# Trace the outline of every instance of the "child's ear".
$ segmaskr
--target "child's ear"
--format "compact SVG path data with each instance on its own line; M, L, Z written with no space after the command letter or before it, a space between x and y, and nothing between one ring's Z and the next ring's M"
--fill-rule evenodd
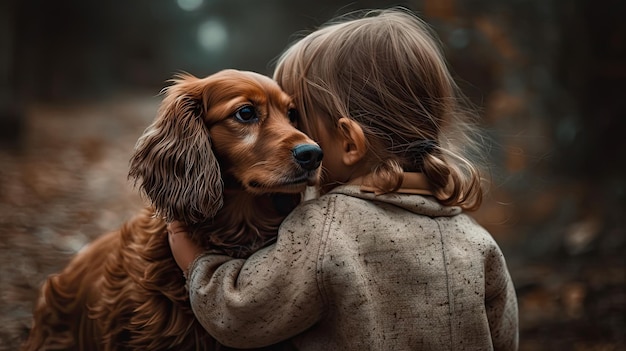
M342 142L343 163L348 166L352 166L362 160L367 151L367 145L366 147L364 132L359 124L348 118L343 117L338 120L338 128Z

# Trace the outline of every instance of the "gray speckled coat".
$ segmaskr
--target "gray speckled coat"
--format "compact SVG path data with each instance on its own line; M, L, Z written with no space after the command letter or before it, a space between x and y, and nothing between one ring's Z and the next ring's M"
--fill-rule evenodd
M359 191L359 186L342 186L324 196L301 205L282 224L277 242L245 260L212 254L201 256L192 263L188 282L193 310L203 326L222 343L236 347L260 347L289 337L300 350L516 350L518 341L518 314L515 293L502 253L492 237L457 207L443 207L431 197L402 194L376 195Z

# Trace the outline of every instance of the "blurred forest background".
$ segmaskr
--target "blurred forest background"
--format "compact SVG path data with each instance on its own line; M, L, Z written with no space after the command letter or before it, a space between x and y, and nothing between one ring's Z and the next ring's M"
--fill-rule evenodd
M474 216L491 231L505 253L517 290L520 309L520 350L624 350L626 323L625 247L626 151L624 113L626 106L626 2L619 0L416 0L412 1L166 0L100 1L81 0L2 0L0 10L0 350L14 350L27 333L36 290L48 274L58 271L80 247L105 231L114 230L143 204L126 177L128 161L136 139L154 117L160 100L158 93L173 74L184 70L200 77L224 68L248 69L271 75L273 61L298 32L311 30L336 15L352 10L400 5L410 8L426 19L440 36L449 62L462 87L481 110L482 123L488 133L492 183L487 202Z

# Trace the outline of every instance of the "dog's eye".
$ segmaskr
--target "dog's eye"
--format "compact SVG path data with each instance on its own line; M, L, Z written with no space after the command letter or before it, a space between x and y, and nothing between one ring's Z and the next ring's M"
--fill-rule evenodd
M287 115L289 119L292 124L297 125L299 119L299 115L297 110L293 108L292 108L288 110Z
M253 106L249 105L247 105L240 108L240 109L235 112L234 117L239 121L243 123L250 123L254 122L258 120L258 117L256 111Z

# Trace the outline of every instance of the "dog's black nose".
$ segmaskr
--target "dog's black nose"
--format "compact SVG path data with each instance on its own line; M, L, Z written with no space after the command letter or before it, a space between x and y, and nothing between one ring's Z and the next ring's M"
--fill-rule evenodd
M323 153L320 147L316 145L310 144L301 144L297 145L292 149L293 155L296 160L301 167L307 170L314 170L320 166L323 157Z

